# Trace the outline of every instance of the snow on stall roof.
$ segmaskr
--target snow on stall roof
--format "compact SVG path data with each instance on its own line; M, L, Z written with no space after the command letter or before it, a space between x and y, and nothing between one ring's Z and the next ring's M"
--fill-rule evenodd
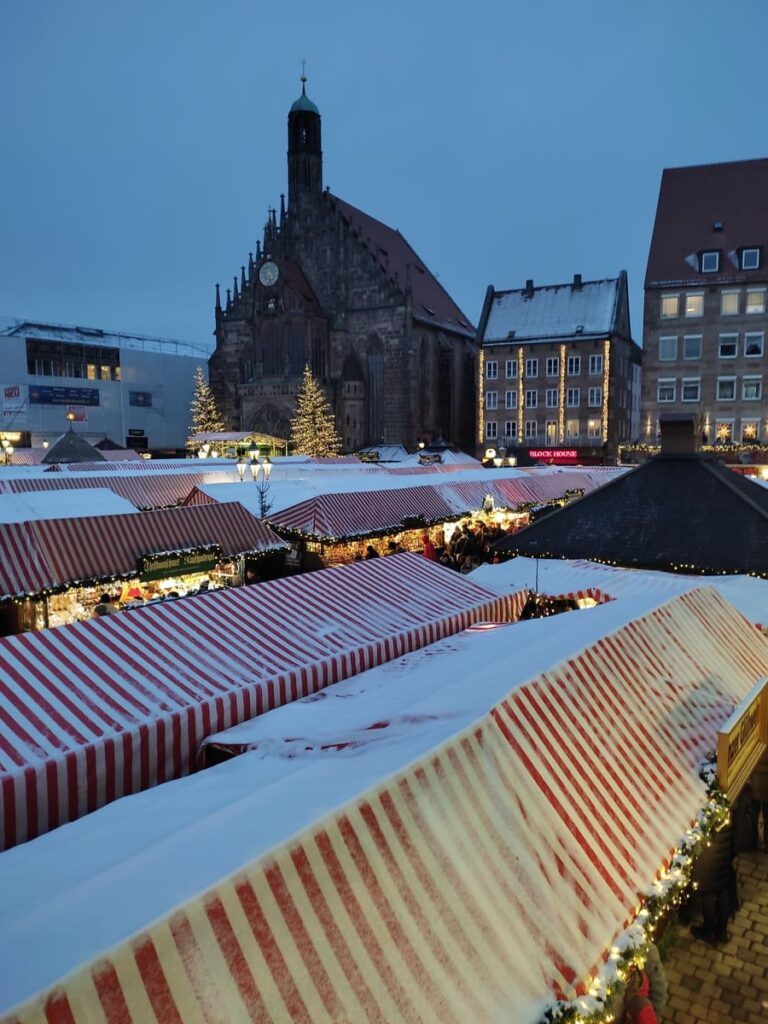
M219 737L258 743L258 749L219 766L121 800L0 855L0 1014L49 987L55 982L319 820L469 726L516 687L660 606L656 594L629 598L586 611L523 622L486 631L469 630L284 707ZM367 742L326 753L317 749L335 738L356 737L381 715L391 724ZM509 1024L537 1017L512 1015ZM308 750L293 738L303 737Z
M584 560L537 559L520 556L499 564L484 564L469 574L474 581L500 594L510 593L526 588L553 597L589 592L599 599L622 599L647 595L663 600L700 587L713 587L755 625L768 626L768 580L744 575L730 576L691 576L659 571L614 567Z
M53 519L64 519L137 513L133 504L106 487L95 487L72 490L38 491L0 493L0 523L17 523Z
M514 331L514 341L599 334L606 335L613 332L619 282L617 278L582 283L581 288L575 288L570 284L536 287L529 298L524 289L495 292L492 301L482 342L507 342L510 331Z

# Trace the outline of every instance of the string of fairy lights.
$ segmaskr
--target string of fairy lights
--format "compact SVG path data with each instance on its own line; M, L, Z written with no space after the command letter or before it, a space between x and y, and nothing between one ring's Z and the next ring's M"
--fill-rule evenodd
M717 781L716 765L712 757L701 765L699 774L706 787L706 802L677 845L666 868L662 868L644 896L629 927L616 938L602 964L584 985L584 993L570 1000L555 1001L548 1006L541 1020L541 1024L610 1024L614 1019L615 996L621 993L632 967L643 967L647 958L649 944L654 940L656 928L687 898L690 889L693 864L700 853L711 841L712 835L729 821L729 804Z

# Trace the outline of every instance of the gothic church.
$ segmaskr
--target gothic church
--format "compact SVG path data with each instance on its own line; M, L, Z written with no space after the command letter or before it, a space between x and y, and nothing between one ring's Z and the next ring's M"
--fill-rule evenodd
M306 79L302 76L302 93L288 114L288 205L282 195L279 212L270 210L263 237L222 302L217 284L215 315L216 349L209 362L210 381L230 429L258 431L287 439L304 366L308 363L329 397L345 452L380 443L401 443L411 448L440 434L469 451L473 448L474 430L476 343L472 324L400 234L322 188L321 114L306 94Z

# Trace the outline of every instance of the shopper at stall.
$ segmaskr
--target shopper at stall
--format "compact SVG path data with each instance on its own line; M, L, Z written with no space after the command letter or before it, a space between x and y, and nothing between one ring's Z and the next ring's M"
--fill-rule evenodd
M432 561L436 561L437 557L435 548L428 535L426 534L422 536L421 540L423 547L423 553L424 557Z
M649 996L650 986L648 975L640 968L632 967L626 983L623 1015L620 1019L626 1024L658 1024L659 1020Z
M109 594L105 593L100 596L98 604L93 608L93 616L103 616L111 614L119 610L112 602L112 598Z
M768 750L766 750L754 770L750 780L751 784L752 811L751 820L753 835L753 849L768 852Z
M379 554L373 546L369 544L366 547L365 555L364 556L364 560L368 560L379 557Z

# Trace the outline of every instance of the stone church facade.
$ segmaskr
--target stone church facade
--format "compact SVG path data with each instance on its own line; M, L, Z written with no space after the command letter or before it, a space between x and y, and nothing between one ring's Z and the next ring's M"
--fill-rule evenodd
M380 443L402 443L411 448L440 434L456 444L471 450L474 429L476 345L473 326L400 233L322 189L321 117L302 86L302 94L288 114L288 204L282 195L279 210L271 209L262 240L222 299L217 285L215 316L216 349L209 362L209 376L223 416L230 429L259 431L287 439L304 366L308 363L329 397L345 452Z

